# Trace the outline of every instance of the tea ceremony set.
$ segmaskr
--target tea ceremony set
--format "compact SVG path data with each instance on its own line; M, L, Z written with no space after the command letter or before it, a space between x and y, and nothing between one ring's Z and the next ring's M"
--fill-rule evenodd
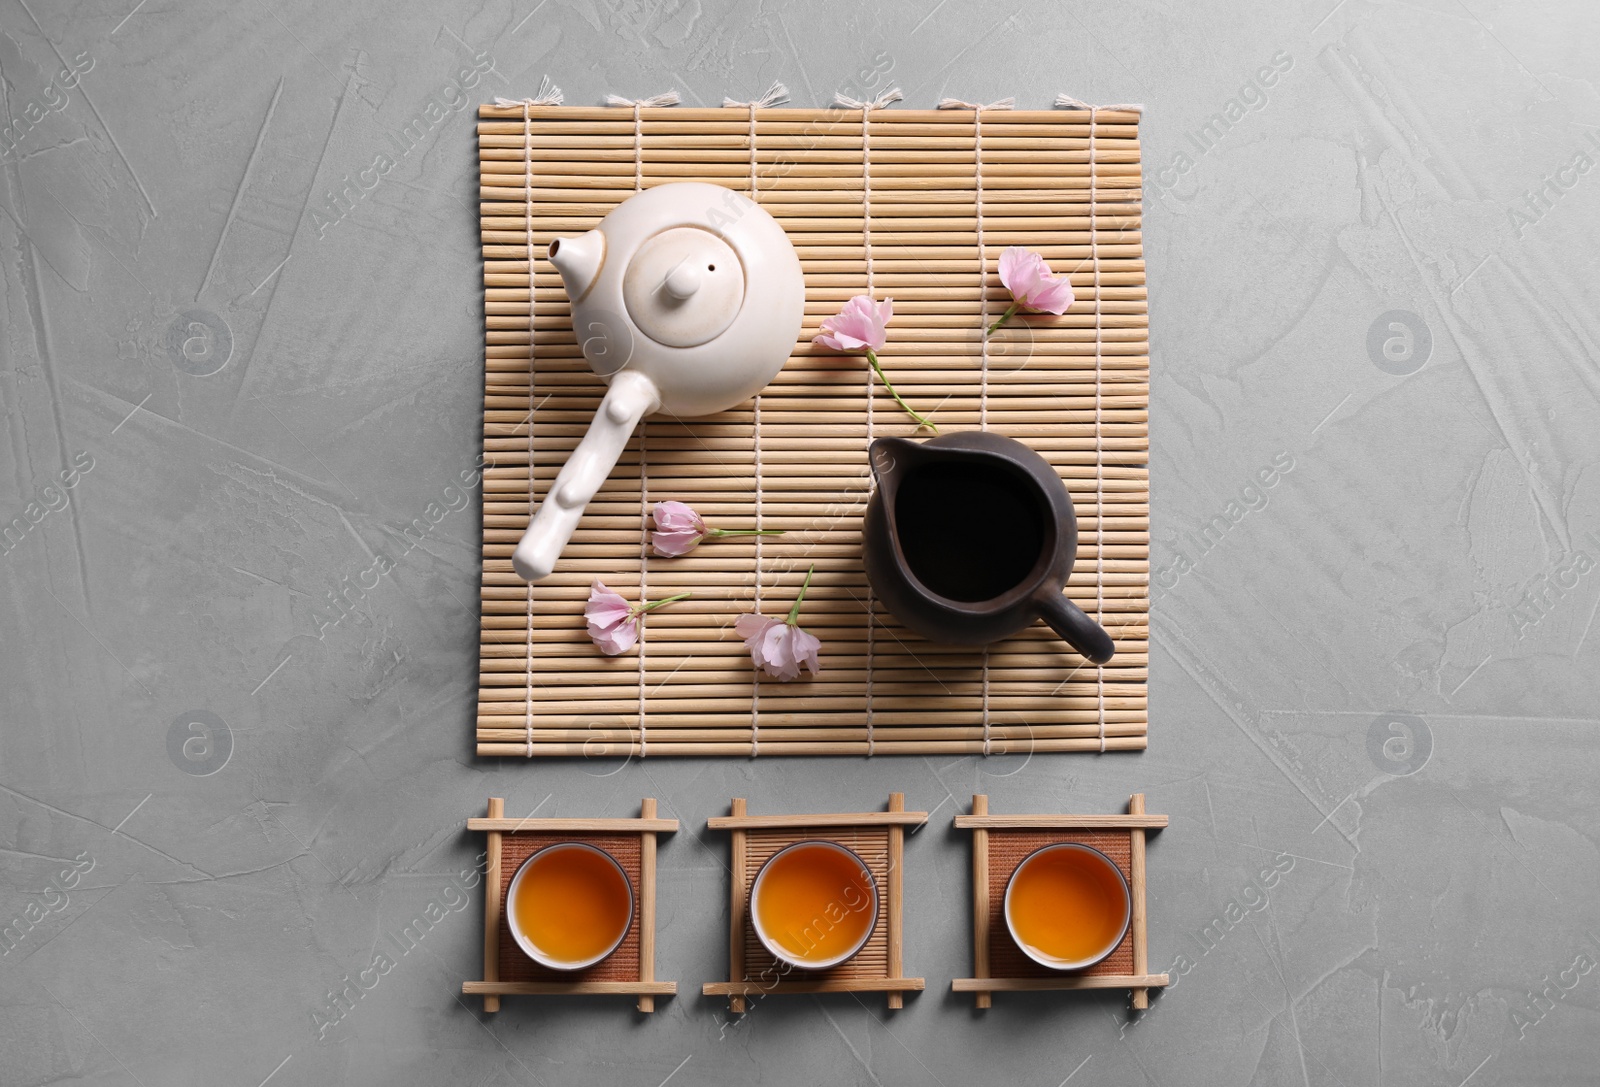
M821 110L781 108L786 88L717 108L678 108L675 95L570 108L548 79L535 97L481 106L478 125L487 325L479 755L512 759L1050 754L1144 748L1148 651L1147 311L1139 233L1139 108L1062 100L1046 111L944 99L936 110L890 109L898 91ZM932 818L892 791L880 811L765 814L739 796L703 830L727 836L727 977L701 987L737 1014L768 993L881 993L892 1010L926 985L907 963L904 841ZM1147 835L1168 825L1136 792L1122 814L995 814L980 793L950 827L970 834L971 974L949 984L986 1009L996 993L1116 989L1139 1011L1170 978L1150 970L1146 893ZM657 976L657 840L680 829L647 797L635 815L511 812L498 796L464 825L485 837L483 976L461 987L495 1012L505 996L628 995L647 1013L678 984Z
M1600 2L1487 0L1029 4L984 0L276 0L270 3L0 0L0 700L0 1087L1555 1087L1600 1082L1600 176Z

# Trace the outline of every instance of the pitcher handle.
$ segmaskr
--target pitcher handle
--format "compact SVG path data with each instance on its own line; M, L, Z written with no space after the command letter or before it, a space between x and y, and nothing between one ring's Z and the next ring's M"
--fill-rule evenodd
M1089 617L1060 591L1047 587L1038 593L1035 599L1040 617L1078 652L1092 664L1103 664L1114 656L1115 648L1112 639L1100 624Z
M614 378L586 434L559 473L512 555L513 570L527 582L547 577L576 528L585 507L612 471L640 419L660 407L660 393L652 380L636 370L622 370Z

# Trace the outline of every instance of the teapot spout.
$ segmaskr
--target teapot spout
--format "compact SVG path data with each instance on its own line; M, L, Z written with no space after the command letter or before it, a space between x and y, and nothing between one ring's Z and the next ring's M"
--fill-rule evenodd
M605 236L600 230L595 229L578 236L553 239L548 249L548 257L561 276L565 288L572 302L581 301L595 281L605 260L606 249Z

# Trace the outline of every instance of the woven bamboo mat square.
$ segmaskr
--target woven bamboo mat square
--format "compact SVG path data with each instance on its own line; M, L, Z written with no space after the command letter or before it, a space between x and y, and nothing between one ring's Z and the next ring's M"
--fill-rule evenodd
M514 833L503 835L501 843L500 880L498 890L501 904L498 925L498 980L505 982L536 981L638 981L641 975L639 952L639 912L636 908L628 930L622 942L611 955L586 970L565 972L551 970L535 962L520 949L509 929L507 900L510 884L517 870L528 857L547 846L568 841L582 841L606 852L621 866L636 893L642 882L641 840L638 835L603 835Z
M878 888L887 888L889 884L889 828L830 828L825 834L814 830L755 830L747 832L744 871L737 876L742 890L747 894L761 868L771 856L786 846L812 838L823 837L855 852L867 866ZM881 979L889 976L887 923L880 916L866 943L852 959L822 973L831 978ZM748 911L743 919L744 978L778 978L803 976L780 964L759 940ZM881 908L887 912L886 902Z
M1040 847L1058 842L1074 842L1094 848L1107 855L1132 883L1130 834L1125 831L1103 830L1070 830L1044 831L1008 829L989 831L988 852L989 966L993 976L1003 978L1057 978L1061 973L1041 966L1023 953L1011 936L1004 916L1004 898L1008 882L1021 861ZM1115 949L1106 959L1078 973L1086 975L1128 975L1133 973L1132 926Z
M959 753L1132 749L1145 747L1148 628L1147 303L1141 236L1138 113L1107 111L705 109L483 106L479 126L487 326L481 667L476 736L479 754L536 756ZM508 557L530 513L585 430L604 389L580 356L562 283L544 254L551 239L587 230L637 189L690 178L744 191L775 215L797 247L806 276L805 324L787 366L757 399L707 420L649 419L592 504L552 576L530 587L515 576ZM901 393L947 431L988 428L1025 442L1056 466L1073 495L1081 534L1069 596L1110 630L1118 652L1103 669L1088 665L1041 624L986 650L931 644L903 629L874 598L862 572L859 529L871 487L865 447L877 435L923 436L858 358L811 346L819 322L857 292L895 299L883 365ZM812 562L817 568L800 623L822 640L821 675L785 684L757 680L732 621L749 610L783 615ZM1078 300L1063 316L1020 315L989 338L981 332L1011 301L995 270L1006 245L1030 247L1072 280ZM582 605L595 578L631 599L694 595L649 615L636 651L603 658L585 636ZM689 503L716 526L786 529L786 535L709 541L683 559L648 556L649 510L667 498Z

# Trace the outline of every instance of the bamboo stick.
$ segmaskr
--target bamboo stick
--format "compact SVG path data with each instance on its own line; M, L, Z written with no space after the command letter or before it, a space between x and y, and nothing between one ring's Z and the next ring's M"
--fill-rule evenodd
M1058 200L1017 200L995 199L986 194L982 203L984 222L1008 226L1018 219L1051 218L1058 224L1064 219L1082 219L1082 230L1107 235L1119 234L1143 221L1138 209L1121 202L1106 204L1106 214L1094 216L1094 223L1089 222L1088 205L1068 204ZM978 210L973 199L954 199L945 195L908 192L872 202L872 215L876 224L879 212L891 218L972 219ZM832 218L861 227L861 196L854 194L805 194L805 199L768 203L762 194L762 206L778 221L797 218ZM533 236L536 241L556 232L546 218L567 219L592 226L622 201L565 199L539 202L539 215L533 223ZM483 231L507 231L526 244L529 229L526 215L479 215L478 224ZM797 245L812 245L809 239L799 239ZM849 201L835 199L833 195L848 195Z
M905 829L903 825L891 825L888 830L888 856L889 872L887 929L886 934L888 949L887 973L897 978L904 974L903 957L903 877ZM905 811L905 796L903 792L891 792L888 805L888 813L899 813ZM899 992L889 992L887 999L888 1007L892 1010L903 1008L903 995Z
M1139 986L1160 987L1168 985L1168 974L1096 975L1090 974L1064 975L1054 977L1016 978L960 978L952 980L952 991L981 993L1004 992L1038 992L1063 990L1125 989Z
M1145 855L1146 831L1142 827L1130 831L1130 883L1133 972L1136 976L1148 973L1148 929L1146 903L1146 860ZM1129 800L1129 819L1145 817L1145 797L1143 793L1134 793ZM1132 1007L1136 1010L1147 1010L1149 1001L1148 988L1140 986L1132 990ZM1162 821L1156 826L1166 826L1166 816L1156 816Z
M1122 815L997 815L977 814L955 816L955 826L960 829L978 828L995 829L1122 829L1137 828L1146 829L1163 828L1168 825L1168 817L1164 815L1148 815L1140 811Z
M996 179L1048 180L1054 187L1089 187L1091 177L1097 189L1137 188L1142 171L1138 162L1119 163L1054 161L1030 156L1023 162L984 163L984 185ZM529 177L536 186L567 175L583 177L586 187L612 178L633 187L638 172L631 155L625 161L620 156L613 161L538 160L532 173L480 173L480 201L523 201ZM971 162L932 163L916 161L882 161L874 155L870 168L872 184L896 188L895 181L931 182L937 188L947 181L964 184L971 181L976 166ZM781 179L788 183L809 179L841 179L853 185L861 181L864 165L859 155L816 163L808 154L806 163L772 162L756 165L757 181ZM740 161L716 162L651 161L645 174L645 181L689 178L714 182L718 179L748 180L750 168L747 156ZM520 182L513 187L508 181L514 178Z
M920 299L924 300L951 301L977 300L981 293L977 286L969 284L941 284L933 287L925 284L917 288L907 288L912 293L902 292L902 296L908 303ZM1105 301L1147 302L1148 290L1142 283L1122 286L1090 283L1091 295L1098 297L1104 305ZM526 283L515 287L489 287L485 293L488 300L528 302L528 289ZM563 289L553 281L539 286L537 290L539 298L553 305L564 304L567 300ZM807 287L808 306L813 307L828 297L826 291L814 291Z
M859 813L822 813L787 815L750 816L738 812L722 817L711 816L707 821L708 829L766 830L847 827L903 827L925 824L928 818L928 812L913 812L904 810L904 797L901 793L900 807L890 806L887 811Z
M654 713L678 715L727 714L748 712L749 698L748 691L731 691L721 698L673 698L659 690L650 693ZM1100 706L1095 697L1025 696L990 696L991 709L1021 713L1078 711L1085 719L1096 720ZM887 725L897 720L932 722L951 719L971 721L971 710L920 713L929 701L928 697L880 700L874 695L874 721L882 714ZM556 714L632 714L637 706L636 692L632 698L550 699L538 702L542 712ZM859 692L833 696L786 700L786 707L797 713L851 711L862 705ZM1144 698L1105 700L1106 718L1111 719L1124 712L1141 719L1147 704ZM527 706L521 690L490 689L480 694L480 705L499 703Z
M535 744L566 744L583 747L590 758L619 754L624 746L637 744L637 730L547 730L535 730ZM859 743L864 754L869 742L863 729L772 731L770 737L776 742L826 742ZM904 734L899 730L885 730L875 734L870 743L885 742L974 741L982 748L981 729L973 730L914 731ZM714 741L751 741L751 730L747 722L674 734L670 742L680 743ZM999 743L991 737L991 755L1026 754L1045 748L1033 746L1031 741L1088 740L1094 737L1053 736L1021 739L1016 742ZM523 730L486 728L478 730L477 739L486 742L526 743ZM1143 737L1143 731L1131 730L1124 733L1125 737ZM763 736L768 736L767 726L762 725Z
M525 122L520 107L484 107L480 111L480 142L486 128L520 137L528 127L536 131L577 131L597 135L633 135L633 111L604 106L590 110L562 105L560 116L536 108ZM649 134L716 134L742 136L749 134L748 110L703 110L681 107L651 107L641 110L640 119ZM758 134L806 136L840 134L859 136L863 121L860 110L823 110L787 109L757 110ZM1008 111L1003 118L990 113L984 124L984 136L1028 135L1055 136L1089 134L1091 116L1088 111ZM905 135L922 136L972 132L972 118L957 111L892 110L873 110L866 116L875 136L885 129ZM1137 138L1140 116L1135 112L1104 110L1094 114L1094 131L1111 137Z
M1096 147L1093 161L1086 149L1044 153L1026 150L984 150L984 171L1002 166L1057 165L1099 169L1141 165L1138 149L1111 151ZM734 172L723 167L742 166L747 180L751 156L747 148L680 149L650 146L639 156L648 172L664 166L701 165L717 168L716 176L734 178ZM916 148L907 146L871 148L874 169L878 163L910 166L957 167L969 172L976 169L970 146L963 149L947 141L929 141L934 147ZM797 161L803 158L805 164L862 165L859 147L852 149L797 149L793 151L757 150L757 177L783 178L802 168ZM558 164L626 164L630 170L637 159L631 146L625 149L591 150L535 147L533 157L536 169ZM505 184L502 179L528 176L527 161L519 157L480 161L480 184Z
M539 832L557 834L582 833L632 834L644 832L653 833L671 833L678 829L678 820L650 817L628 818L506 818L502 815L485 818L475 817L468 820L468 830L501 833L535 830Z
M987 829L980 826L973 830L972 872L974 935L973 955L974 975L981 980L990 976L989 948L991 925L989 894L989 846ZM984 794L973 794L972 815L985 816L988 812L988 797ZM991 993L980 989L975 996L975 1008L986 1009L992 1005Z
M632 156L636 143L648 153L675 149L736 151L747 158L750 146L748 129L734 133L662 134L651 130L636 138L634 133L606 135L574 131L569 125L565 130L547 127L532 134L531 147L534 159L553 154L568 156L593 151L623 150ZM782 134L762 130L758 124L756 153L858 151L861 147L859 128L849 133L830 135ZM901 150L963 150L970 156L975 143L969 122L965 127L934 136L898 135L893 126L872 132L873 153ZM1082 135L1046 137L990 134L986 127L983 138L985 154L1035 152L1087 154L1090 145L1086 128ZM1112 156L1140 154L1138 139L1108 135L1098 125L1095 140L1096 158L1105 161L1120 161ZM505 147L480 145L480 161L486 163L499 161L523 163L528 155L520 137ZM522 136L520 122L512 130L485 134Z
M879 740L873 745L876 754L922 754L977 755L983 753L984 745L980 734L968 740L902 742ZM749 741L673 743L652 741L649 745L651 756L751 757L753 748ZM868 742L809 742L791 743L763 740L760 745L762 754L804 756L863 756L868 754ZM1093 752L1101 750L1097 738L1039 741L1031 747L1032 753ZM536 743L534 747L534 757L594 757L593 748L579 743ZM520 756L525 754L525 744L485 742L479 741L476 753L483 756ZM1105 751L1145 750L1147 744L1146 737L1142 734L1137 736L1108 738ZM638 743L617 745L605 753L609 756L637 756L641 754Z
M485 916L483 981L489 986L498 983L498 928L501 906L502 833L492 830L487 836L485 879ZM487 817L493 821L504 816L504 798L490 797L487 803ZM483 1001L484 1013L494 1013L500 1010L499 996L486 992Z
M656 837L654 832L641 833L641 872L639 894L640 903L639 916L640 935L639 946L639 966L640 980L647 985L655 981L656 876ZM657 800L652 797L641 800L640 822L649 822L656 819L658 807ZM652 1013L655 1009L654 997L648 993L639 995L636 1006L640 1013Z
M747 843L745 829L735 827L731 836L730 853L731 878L730 919L730 982L741 983L745 980L744 941L746 922L746 905L748 900ZM730 807L730 817L737 819L747 816L747 804L745 798L733 798ZM732 1014L743 1014L746 1008L742 993L730 993L729 1007Z
M1101 177L1085 173L1079 177L1063 166L1061 176L1015 172L1015 167L984 178L985 192L1008 189L1040 191L1040 181L1050 182L1049 192L1058 198L1090 198L1095 194L1108 203L1119 203L1126 212L1128 205L1140 203L1143 181L1137 173ZM976 183L970 172L945 176L893 172L880 176L874 171L872 179L873 190L897 194L917 191L960 192L975 191ZM863 191L859 170L852 176L841 167L833 174L820 173L785 175L781 181L794 191ZM687 179L698 179L738 190L742 178L707 176L697 167L674 165L644 176L642 189L649 189ZM583 176L581 186L584 191L614 189L619 193L636 191L636 178L632 170L626 174ZM525 187L480 187L479 197L483 212L505 212L497 206L524 199ZM539 172L531 175L531 186L542 189L559 187L564 179L558 164L539 164Z
M930 722L927 715L898 714L880 722L875 713L872 722L877 735L902 741L973 740L982 751L983 737L980 707L975 703L966 711L944 711ZM1038 723L997 731L991 726L991 740L1015 741L1010 750L1045 750L1058 741L1098 743L1099 717L1089 710L1029 714ZM797 741L843 740L869 742L865 711L829 714L844 721L818 729L818 714L768 712L763 709L762 734ZM535 714L540 726L534 729L535 748L541 742L607 741L629 737L609 735L608 722L637 729L637 715L631 711L609 715L571 715ZM720 724L703 713L670 717L665 713L652 716L649 726L657 735L672 735L663 743L684 741L721 730L732 730L749 740L750 725L748 711L727 714ZM1107 722L1104 731L1109 739L1144 736L1146 729L1142 710L1115 714L1128 720ZM480 716L479 727L515 734L493 738L511 741L526 737L526 727L507 727L514 721L527 721L526 713L508 714L499 718ZM779 731L796 727L797 735ZM946 728L927 727L945 721Z
M497 1004L499 995L633 995L637 994L674 995L677 988L675 982L609 981L592 981L531 981L509 982L465 981L462 985L462 995L494 994L485 996L485 1000L495 999Z
M806 277L808 291L833 287L850 288L859 294L864 284L861 276L854 273L817 272ZM925 284L927 276L918 272L887 272L882 276L874 276L875 288L881 293L891 294L901 288L914 288ZM1123 286L1144 286L1143 262L1127 262L1128 266L1122 270L1102 271L1099 280L1102 285ZM520 273L500 273L486 271L483 278L485 287L527 287L528 276L525 270ZM1070 272L1062 274L1077 288L1093 286L1090 272ZM551 274L546 285L554 287L559 278ZM931 296L939 297L937 287Z
M923 978L891 978L827 976L793 980L787 979L777 983L777 988L784 992L804 994L831 993L887 992L893 994L914 991L922 991L926 986ZM707 996L726 995L730 997L730 1005L736 1013L743 1013L744 996L761 996L773 990L773 982L739 981L735 982L709 982L702 985L702 993ZM739 1001L739 1007L732 1007L735 1001Z
M742 107L643 107L638 114L658 132L664 122L722 123L737 134L748 131L749 110ZM862 111L835 106L824 110L793 106L756 109L756 120L765 125L804 130L821 124L860 127ZM600 124L612 123L631 132L632 111L615 107L531 106L526 117L539 123L568 124L580 121L583 132L599 130ZM908 129L930 126L971 129L970 110L919 110L895 107L868 111L867 118L873 124L884 122ZM1086 110L1037 109L986 114L985 131L1034 125L1041 126L1086 125L1092 113ZM520 132L525 113L522 103L501 106L489 104L479 106L479 116L486 124L497 118L511 119ZM1141 116L1138 112L1103 109L1095 112L1101 127L1124 126L1136 132Z

